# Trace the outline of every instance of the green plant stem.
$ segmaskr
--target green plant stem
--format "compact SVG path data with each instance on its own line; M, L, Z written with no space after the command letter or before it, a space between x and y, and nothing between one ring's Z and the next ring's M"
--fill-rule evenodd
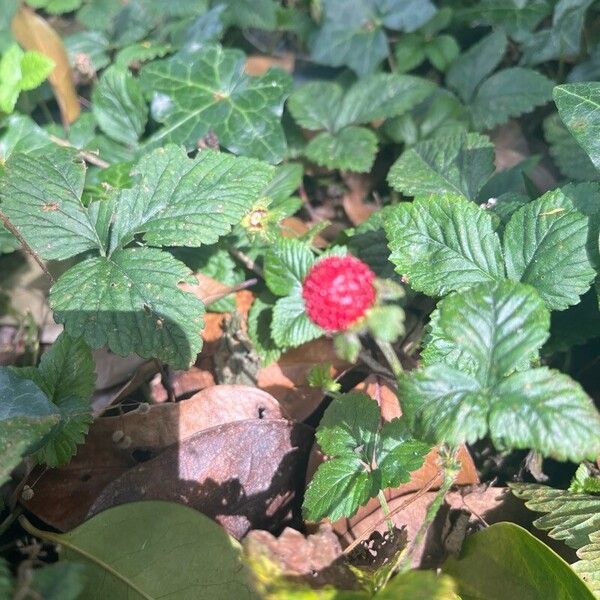
M395 351L392 346L389 342L384 341L374 338L377 345L386 359L395 377L398 378L403 372L403 368L399 359Z
M380 489L377 496L379 502L383 513L386 518L386 523L389 533L393 535L394 531L394 524L390 516L390 509L384 494L384 491Z

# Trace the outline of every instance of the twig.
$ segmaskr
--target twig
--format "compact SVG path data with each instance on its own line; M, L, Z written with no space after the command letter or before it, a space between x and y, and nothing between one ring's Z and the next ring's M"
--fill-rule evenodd
M79 155L87 162L101 168L107 168L111 165L109 162L105 161L92 152L87 151L83 150L79 150ZM72 148L77 149L68 141L63 139L56 136L49 134L50 140L59 145L63 147Z
M393 372L370 356L367 352L363 351L359 351L359 359L363 362L372 370L376 373L385 377L395 382L396 378L393 373Z
M300 197L303 202L304 206L310 217L313 222L317 222L320 221L319 217L312 206L305 189L303 184L301 184L298 191Z
M26 253L30 255L49 278L52 283L54 283L55 279L41 259L33 249L29 245L17 228L12 224L7 216L0 210L0 219L7 230L11 233L18 239Z
M255 263L256 262L244 253L232 247L229 251L232 257L236 259L240 262L247 268L255 273L262 278L263 276L263 272L261 268Z
M161 382L167 393L169 403L170 402L176 402L176 396L167 371L162 363L158 359L154 359L154 362L161 376Z
M226 292L213 294L212 294L202 299L205 306L207 306L227 296L249 288L257 284L258 280L255 278L250 279L230 287Z
M398 378L403 372L403 368L399 359L395 351L390 343L379 339L375 335L374 337L375 342L383 354L386 360L390 366L395 377Z

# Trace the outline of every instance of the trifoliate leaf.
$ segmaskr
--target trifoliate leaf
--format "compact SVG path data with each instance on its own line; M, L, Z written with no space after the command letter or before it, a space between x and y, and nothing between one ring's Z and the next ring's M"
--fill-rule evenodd
M560 190L555 190L526 205L515 212L506 226L504 234L504 252L508 277L529 284L535 287L550 310L562 310L579 302L580 296L586 292L594 278L595 272L586 248L589 224L589 219L574 208L571 200Z
M244 73L245 55L239 50L224 49L218 45L204 45L201 51L190 55L176 55L170 58L153 62L142 68L141 81L147 92L155 94L153 105L153 117L164 125L149 141L151 148L169 142L184 144L191 150L210 131L215 133L221 145L236 154L243 154L277 163L285 156L286 144L280 121L284 101L291 83L290 76L282 71L274 69L259 77L250 77Z
M545 138L549 145L549 152L562 174L566 177L580 181L588 181L600 179L600 173L595 167L590 158L569 131L561 120L559 114L553 114L544 120L543 126Z
M324 21L313 42L312 49L312 57L315 61L333 66L347 65L359 75L364 75L373 71L388 53L387 41L384 28L413 32L429 20L436 10L433 4L428 0L359 0L352 5L352 10L348 10L345 0L323 0Z
M555 489L544 485L525 483L508 483L514 495L525 501L525 505L531 510L536 512L547 513L535 520L533 524L539 529L547 531L550 537L564 542L569 546L576 549L581 548L588 543L591 535L600 530L600 495L574 493L567 490Z
M596 598L600 598L600 529L590 535L590 543L584 546L577 551L577 556L581 559L572 565L573 569L592 591Z
M135 145L143 132L146 124L148 111L139 82L125 69L114 66L105 70L102 74L92 93L92 111L101 130L112 139L127 145Z
M252 159L242 158L207 150L199 153L195 159L189 159L184 150L172 145L167 145L142 158L136 166L136 172L140 174L139 184L131 189L121 190L118 195L112 231L111 250L131 242L136 235L143 234L144 240L151 245L196 246L215 243L221 236L229 233L233 224L237 224L259 196L273 175L272 167Z
M446 196L440 198L434 197L415 200L411 203L402 203L387 213L385 225L391 251L390 259L399 274L405 275L413 289L434 296L441 296L451 291L464 289L481 282L494 282L504 278L504 268L499 239L493 228L491 216L468 200Z
M460 52L460 48L454 37L450 35L444 34L436 37L425 45L424 54L434 67L440 71L445 71L454 61Z
M273 309L273 316L271 324L271 334L273 339L279 347L284 348L291 347L295 347L319 337L323 335L324 331L310 320L306 313L305 305L300 288L294 288L291 295L281 298L277 301Z
M458 444L465 442L472 443L489 433L498 448L531 448L554 459L579 461L596 456L600 451L600 417L591 400L577 383L560 373L544 368L515 371L523 368L523 362L542 344L548 333L548 312L529 286L507 282L493 285L483 284L442 300L438 306L439 312L431 334L433 338L443 338L451 353L453 346L463 360L450 365L445 362L434 363L401 377L399 384L404 412L415 434L421 439ZM556 417L563 414L568 415L568 424ZM465 362L473 364L465 369Z
M294 289L301 289L303 281L308 271L315 261L315 257L307 244L291 238L281 238L270 247L265 255L264 264L264 273L265 281L271 292L279 296L285 296L291 294Z
M4 367L0 367L0 389L2 389L2 400L0 404L0 486L6 481L11 471L20 461L23 455L41 442L48 433L58 422L60 417L57 409L35 383L27 379L23 379Z
M356 172L365 172L369 171L373 163L377 149L377 136L369 129L362 127L349 126L336 133L325 131L320 133L309 142L305 150L305 154L311 161L331 169L338 169Z
M585 82L583 83L566 84L554 88L554 99L562 120L580 145L589 156L596 169L600 169L600 82Z
M200 334L203 324L204 306L196 297L179 289L178 284L190 280L190 271L181 263L165 252L149 248L134 248L116 251L109 257L93 257L85 260L63 274L51 289L50 300L57 321L64 324L67 332L74 337L82 336L92 348L105 346L122 357L134 352L145 358L157 357L175 368L187 368L195 359L202 345Z
M413 196L431 194L459 194L471 200L475 200L479 191L494 172L494 155L493 146L488 138L474 133L435 138L418 143L404 152L391 168L388 175L388 181L393 188L407 195Z
M478 130L491 129L506 122L512 117L516 117L532 111L535 107L551 100L554 82L535 70L518 67L503 69L496 73L483 82L477 91L471 105L473 123Z
M447 85L455 90L465 103L469 104L473 99L476 89L485 78L492 73L501 61L507 46L507 39L505 34L500 31L495 31L472 46L455 60L447 73L446 80Z
M85 167L73 150L53 146L31 154L12 153L5 165L5 176L0 179L1 209L39 255L46 259L65 259L88 250L104 251L103 243L100 239L90 214L81 201L85 175Z
M52 467L66 463L76 453L76 446L82 442L92 420L90 401L94 388L95 380L94 361L89 347L80 339L72 338L63 332L48 351L44 353L38 367L32 368L15 369L15 373L22 377L33 380L60 411L60 421L45 440L43 447L35 454L38 461Z

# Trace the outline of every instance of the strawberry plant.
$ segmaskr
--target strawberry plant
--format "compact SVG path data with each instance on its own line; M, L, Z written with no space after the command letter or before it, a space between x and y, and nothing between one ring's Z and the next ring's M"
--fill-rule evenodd
M591 0L320 0L0 0L0 597L13 598L375 598L600 598L600 416L598 405L600 222L600 4Z

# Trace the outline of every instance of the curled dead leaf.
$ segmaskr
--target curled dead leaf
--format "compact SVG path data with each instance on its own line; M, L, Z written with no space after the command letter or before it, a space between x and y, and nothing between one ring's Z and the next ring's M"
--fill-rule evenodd
M278 57L263 55L251 55L247 57L245 65L245 71L248 75L255 76L260 76L267 72L270 68L275 67L290 73L294 72L295 60L295 55L292 53L285 53Z
M79 117L81 109L75 88L69 59L61 38L55 30L50 26L46 20L27 7L21 6L13 18L11 26L14 37L24 49L37 51L53 60L55 66L48 79L53 89L61 114L64 126L69 125Z

